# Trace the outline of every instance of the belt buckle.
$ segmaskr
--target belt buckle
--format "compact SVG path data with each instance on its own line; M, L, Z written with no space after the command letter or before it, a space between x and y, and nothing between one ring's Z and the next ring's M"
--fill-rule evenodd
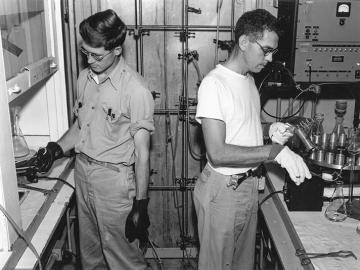
M236 175L235 173L235 175L231 175L229 181L227 185L227 187L232 187L233 190L236 190L242 182L244 180L247 178L247 174Z
M233 175L230 176L229 183L228 182L227 187L232 187L234 191L235 190L239 187L240 184L250 176L252 175L252 170L250 169L244 173Z

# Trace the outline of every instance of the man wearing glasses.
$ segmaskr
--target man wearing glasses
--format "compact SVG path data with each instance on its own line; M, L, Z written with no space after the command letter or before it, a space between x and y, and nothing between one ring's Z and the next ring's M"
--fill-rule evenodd
M302 158L283 145L291 135L286 132L286 125L282 123L274 123L270 126L269 135L273 141L273 145L263 145L263 133L260 117L260 98L251 73L258 73L272 60L273 54L277 52L278 43L277 22L275 17L263 9L257 9L243 14L237 22L235 32L235 44L229 58L224 64L220 64L204 78L199 88L196 118L201 124L205 142L208 162L203 170L194 190L194 202L198 220L198 229L200 244L200 249L198 269L203 270L235 269L252 270L254 265L255 241L257 222L258 180L257 168L262 162L274 161L286 169L293 181L299 185L306 178L312 177Z
M146 264L141 250L147 243L147 230L150 224L147 209L148 202L149 158L150 134L154 129L153 117L154 105L152 96L144 79L126 64L122 55L122 45L126 36L126 26L112 9L94 14L80 23L80 34L83 40L80 51L87 59L88 67L79 74L77 86L77 100L73 111L77 117L74 123L58 142L49 142L46 148L40 149L36 155L35 165L40 172L47 172L55 160L63 156L63 153L75 148L76 155L75 176L79 228L80 250L82 269L146 269Z

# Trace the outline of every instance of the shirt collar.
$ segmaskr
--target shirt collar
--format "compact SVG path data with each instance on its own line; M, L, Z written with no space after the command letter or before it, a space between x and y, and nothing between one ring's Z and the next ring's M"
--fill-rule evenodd
M104 82L109 79L111 82L111 83L115 84L119 83L120 79L120 77L119 75L124 72L125 72L126 64L124 59L121 55L119 61L117 64L114 69L110 72L108 76L103 82ZM88 74L88 78L89 80L92 79L96 84L100 84L100 82L97 74L96 74L89 68Z

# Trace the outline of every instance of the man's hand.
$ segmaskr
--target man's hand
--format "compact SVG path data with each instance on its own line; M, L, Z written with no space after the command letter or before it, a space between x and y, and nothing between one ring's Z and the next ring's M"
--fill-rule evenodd
M277 143L283 145L294 135L294 131L293 133L294 128L290 125L285 123L279 122L275 122L271 124L269 130L269 136L272 141L272 142Z
M64 155L63 151L59 144L55 142L49 142L45 148L40 148L36 154L32 164L38 171L44 173L49 171L53 164L55 160L56 160L63 157Z
M134 198L133 206L127 218L125 228L125 235L129 241L129 242L133 242L135 239L139 239L141 246L145 245L148 240L148 232L147 230L150 225L150 222L148 214L147 209L149 198L140 200L136 200L136 198Z
M279 152L279 153L275 158L274 160L281 165L281 167L285 168L289 174L290 178L298 185L300 185L303 181L304 183L305 178L310 179L312 176L307 166L301 157L297 154L292 151L286 146Z

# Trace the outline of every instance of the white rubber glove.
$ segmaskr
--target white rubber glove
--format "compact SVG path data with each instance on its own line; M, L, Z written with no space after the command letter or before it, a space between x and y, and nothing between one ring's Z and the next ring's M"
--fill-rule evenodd
M269 136L272 141L272 142L277 143L283 145L294 135L294 128L290 125L285 123L279 122L275 122L271 124L269 130Z
M312 176L307 166L303 160L302 157L292 151L286 146L285 146L274 159L281 167L286 169L290 177L296 184L296 185L300 185L303 181L304 183L305 178L310 179Z

